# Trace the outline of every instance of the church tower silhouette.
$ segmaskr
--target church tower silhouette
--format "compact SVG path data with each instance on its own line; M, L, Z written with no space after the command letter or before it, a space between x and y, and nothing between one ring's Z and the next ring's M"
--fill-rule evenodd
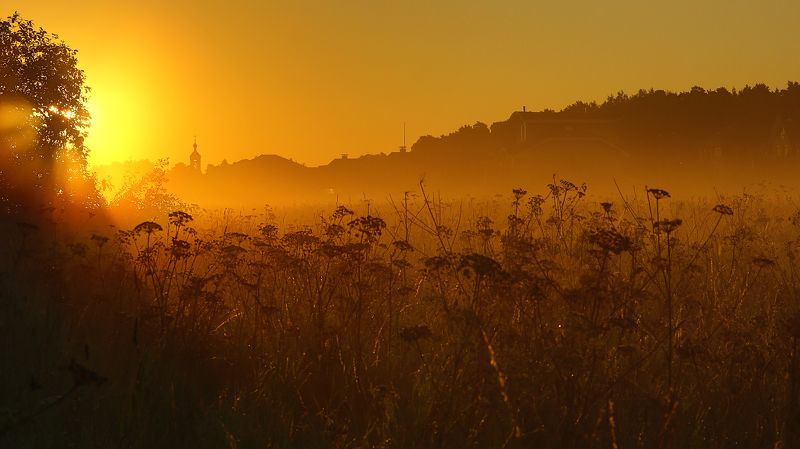
M190 167L197 172L201 172L201 155L197 150L197 146L196 137L195 135L193 147L193 151L190 156Z

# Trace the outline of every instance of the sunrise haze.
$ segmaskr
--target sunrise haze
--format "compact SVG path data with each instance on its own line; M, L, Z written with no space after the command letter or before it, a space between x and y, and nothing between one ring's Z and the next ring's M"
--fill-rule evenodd
M601 100L620 90L630 92L649 87L684 91L692 86L739 88L759 82L780 88L800 73L800 29L793 23L800 14L800 3L778 1L646 2L629 1L507 2L272 2L146 1L128 4L93 1L64 2L32 0L14 8L79 51L78 58L92 92L89 107L94 117L88 140L91 164L169 156L172 162L186 161L195 134L207 164L249 158L264 153L275 153L309 165L325 164L342 153L354 155L394 151L402 142L403 122L407 122L409 145L421 135L447 133L464 124L502 120L525 104L529 110L562 107L576 100Z

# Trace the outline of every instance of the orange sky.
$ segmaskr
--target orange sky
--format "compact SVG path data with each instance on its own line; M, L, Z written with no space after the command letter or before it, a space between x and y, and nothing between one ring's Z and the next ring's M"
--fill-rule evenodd
M195 133L206 164L231 161L271 152L312 165L325 164L342 153L359 154L394 151L402 141L402 122L407 122L409 146L420 134L445 134L464 124L502 120L525 104L530 109L559 108L577 99L602 100L610 93L653 87L680 90L694 85L739 87L761 81L780 88L789 80L800 80L800 29L795 22L800 15L800 1L686 1L550 1L530 0L483 2L453 1L285 1L201 0L114 2L95 0L26 0L14 8L79 51L79 61L93 90L90 108L94 115L89 141L92 164L169 156L172 163L187 160Z

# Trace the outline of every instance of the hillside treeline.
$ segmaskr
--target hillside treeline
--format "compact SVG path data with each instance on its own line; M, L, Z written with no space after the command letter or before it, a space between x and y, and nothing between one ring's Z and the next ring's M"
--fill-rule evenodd
M537 112L515 111L508 120L487 125L480 122L439 137L423 136L412 147L413 151L506 149L513 150L547 147L558 141L588 142L600 140L634 156L696 156L706 158L731 158L796 157L800 148L800 83L790 81L784 89L771 89L763 83L730 90L724 87L710 90L695 86L688 91L641 90L631 95L623 92L610 96L602 103L578 101L558 111L547 109ZM523 137L523 125L528 129Z

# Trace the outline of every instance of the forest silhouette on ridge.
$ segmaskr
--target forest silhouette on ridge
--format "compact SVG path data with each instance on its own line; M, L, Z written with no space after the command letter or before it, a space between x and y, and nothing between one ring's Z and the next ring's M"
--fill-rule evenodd
M709 192L716 189L729 189L766 181L789 185L795 182L794 170L800 162L800 83L789 81L784 89L771 89L763 83L738 89L718 88L710 91L699 87L680 93L649 89L630 95L620 92L600 104L578 101L560 110L514 111L508 119L487 125L481 121L441 136L423 135L407 150L337 159L315 168L275 155L263 155L251 159L193 168L180 161L172 168L161 167L170 191L189 202L209 206L249 206L263 203L344 201L365 196L380 198L414 189L422 178L449 196L464 195L484 196L516 186L549 180L553 173L590 182L597 191L615 194L613 179L627 185L657 182L683 192ZM98 178L108 177L108 167L98 167ZM117 164L116 172L125 171L125 164ZM214 148L216 154L224 153L224 148Z

